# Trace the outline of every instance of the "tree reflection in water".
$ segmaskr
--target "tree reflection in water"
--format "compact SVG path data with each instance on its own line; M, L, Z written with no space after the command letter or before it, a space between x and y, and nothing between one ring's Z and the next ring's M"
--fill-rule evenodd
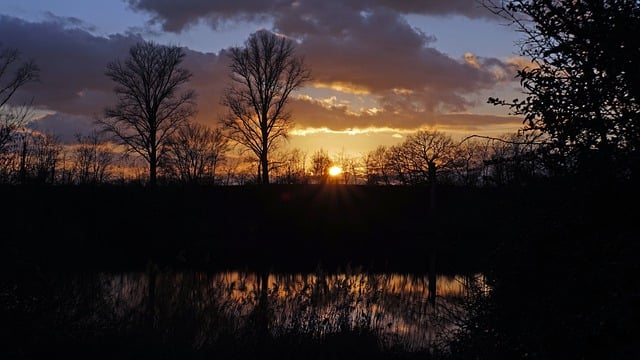
M407 351L419 351L444 342L465 315L463 304L469 290L485 286L481 275L438 276L436 306L429 304L428 276L424 275L389 273L385 274L350 271L329 274L319 270L309 274L263 274L235 271L213 273L193 272L161 272L155 276L154 304L149 304L148 292L150 288L147 273L100 274L104 295L111 305L113 314L122 321L128 321L151 307L154 327L170 333L174 342L177 336L197 348L229 334L259 337L264 329L276 337L294 333L307 335L313 338L322 338L341 331L369 331L374 333L383 347L400 347ZM266 289L260 285L267 279Z

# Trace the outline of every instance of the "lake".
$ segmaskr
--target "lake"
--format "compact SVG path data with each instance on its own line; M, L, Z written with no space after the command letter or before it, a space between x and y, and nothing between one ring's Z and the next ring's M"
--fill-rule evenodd
M309 273L260 273L236 270L212 272L192 271L170 271L151 266L146 271L114 273L103 272L80 274L67 273L49 274L29 285L24 280L12 288L4 287L2 295L7 306L15 308L14 315L37 320L38 324L22 325L40 327L41 336L62 337L71 342L79 333L104 333L107 337L155 333L162 337L163 341L195 350L209 348L222 341L229 343L229 338L266 336L271 339L294 336L320 340L342 333L365 334L374 337L378 347L400 349L408 352L425 351L437 344L443 345L465 315L463 303L471 290L486 289L483 276L478 274L436 276L436 297L430 290L428 275L405 273L371 273L358 268L326 272L319 268Z

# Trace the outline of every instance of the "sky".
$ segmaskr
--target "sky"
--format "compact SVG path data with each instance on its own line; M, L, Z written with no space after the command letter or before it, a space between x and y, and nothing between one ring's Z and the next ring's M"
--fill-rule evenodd
M63 142L71 143L77 134L88 134L106 107L115 104L114 84L104 73L108 62L126 58L129 47L143 40L184 47L186 55L183 65L194 74L187 86L197 92L198 113L194 121L215 127L226 110L219 102L229 79L228 49L242 45L252 32L267 29L289 37L297 42L296 54L303 57L312 74L312 80L292 94L288 105L294 125L286 146L311 153L321 149L333 154L362 155L380 145L389 146L400 142L413 132L423 129L436 129L457 138L472 135L498 136L515 132L523 125L520 118L509 115L508 109L487 104L488 97L511 99L523 96L515 72L527 61L518 56L518 33L474 0L420 1L378 0L235 0L231 1L173 0L0 0L0 46L18 48L23 60L32 59L41 67L40 81L24 86L12 99L15 104L31 101L36 112L33 128L57 134Z

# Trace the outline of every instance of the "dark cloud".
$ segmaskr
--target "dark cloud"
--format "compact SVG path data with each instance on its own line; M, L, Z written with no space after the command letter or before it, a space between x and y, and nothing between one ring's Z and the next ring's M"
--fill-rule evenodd
M215 28L223 25L229 21L250 21L263 20L271 14L289 6L292 1L280 0L272 1L250 0L219 1L199 0L191 0L178 2L171 0L128 0L130 7L135 10L149 13L153 16L151 22L155 24L161 24L163 29L167 31L179 32L201 21L205 21Z
M31 122L28 127L35 131L52 134L56 135L61 142L66 144L76 143L76 135L80 135L85 136L91 133L95 128L94 123L95 119L84 115L74 115L62 113L53 113L45 116L37 120Z
M408 14L434 15L438 16L445 15L459 15L474 19L480 18L489 19L497 19L496 16L485 9L478 0L457 0L435 1L409 1L387 0L378 0L373 2L400 12ZM372 3L371 1L363 0L357 1L364 5Z
M253 0L220 1L200 0L184 0L179 2L171 0L127 0L132 9L152 14L154 23L160 23L166 31L179 32L200 21L205 21L216 27L229 21L238 20L263 20L267 18L277 19L281 22L295 23L294 15L298 15L299 25L307 27L309 24L304 17L314 17L313 14L324 13L339 17L346 13L353 14L365 13L374 9L381 8L402 14L443 15L459 15L471 18L494 18L495 16L481 6L477 0L416 1L380 0L277 0L273 1Z
M94 36L84 29L69 28L70 23L57 21L37 23L31 23L15 18L0 15L0 31L3 35L3 46L15 48L20 51L23 59L33 59L41 69L40 82L27 85L14 98L14 102L25 102L33 98L36 103L42 107L71 114L81 114L92 115L101 111L101 106L112 100L112 83L104 74L107 62L126 54L130 46L141 39L137 37L116 35L107 38Z
M90 32L97 30L95 26L86 22L81 19L74 17L64 17L58 16L51 12L47 11L45 14L46 22L57 25L64 28L70 28L83 29Z

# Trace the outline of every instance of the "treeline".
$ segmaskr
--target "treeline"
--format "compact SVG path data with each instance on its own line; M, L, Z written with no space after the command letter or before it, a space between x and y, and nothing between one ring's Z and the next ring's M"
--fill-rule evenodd
M273 154L270 172L273 184L300 184L327 183L381 185L417 185L437 182L452 185L479 187L488 187L520 184L557 175L560 171L549 167L550 158L543 152L539 137L510 135L497 138L471 137L456 141L451 136L436 130L424 130L408 136L402 143L392 146L380 146L359 157L342 153L331 156L323 148L310 155L300 149L282 150ZM88 135L77 135L77 145L65 146L55 134L30 132L14 136L0 152L0 184L76 185L139 185L148 183L148 166L139 158L121 153L103 134L96 131ZM158 170L158 185L242 185L259 183L258 164L250 159L242 157L232 151L227 140L219 130L190 122L178 131ZM342 173L332 177L328 170L333 166L341 167Z

